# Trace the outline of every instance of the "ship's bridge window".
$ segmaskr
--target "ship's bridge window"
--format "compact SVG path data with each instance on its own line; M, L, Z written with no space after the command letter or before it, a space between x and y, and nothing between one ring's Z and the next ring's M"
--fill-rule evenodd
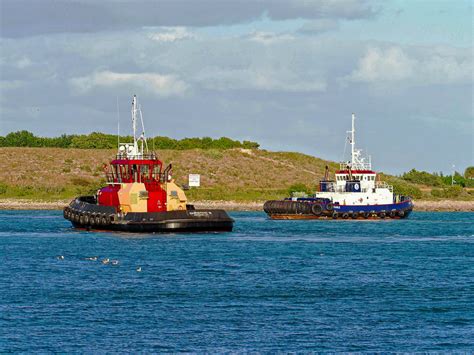
M153 167L152 178L159 182L160 179L161 169L161 165L154 165Z
M140 172L141 182L148 182L150 179L150 170L149 165L141 165L140 168Z

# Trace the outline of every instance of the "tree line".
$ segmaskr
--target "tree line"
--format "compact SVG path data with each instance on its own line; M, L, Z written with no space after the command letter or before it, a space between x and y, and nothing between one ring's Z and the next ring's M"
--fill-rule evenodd
M434 187L443 187L448 186L452 184L463 187L474 187L474 167L466 167L464 174L458 172L454 172L454 175L443 175L443 173L431 173L424 171L418 171L415 169L413 169L408 172L401 175L401 178L404 180L412 183L421 184Z
M5 136L0 136L0 147L45 147L68 148L91 149L110 149L117 148L117 135L95 132L85 135L68 135L64 134L58 137L39 137L28 131L23 130L10 133ZM152 138L148 138L147 142L149 149L174 149L178 150L197 149L230 149L234 148L255 149L259 149L259 144L251 141L242 141L235 140L225 137L214 139L209 137L176 139L161 136L157 136ZM120 136L120 142L133 142L132 136Z

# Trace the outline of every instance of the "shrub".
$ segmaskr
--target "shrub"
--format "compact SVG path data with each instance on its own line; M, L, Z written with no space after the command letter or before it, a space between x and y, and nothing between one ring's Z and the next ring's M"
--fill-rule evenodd
M434 197L443 198L454 198L458 197L462 194L463 190L464 189L460 186L456 185L441 189L433 189L430 194Z
M91 182L90 180L79 177L72 177L71 179L71 183L76 186L88 186L92 183Z
M304 184L302 183L298 183L291 185L288 189L288 194L291 196L300 194L304 194L308 195L313 193L312 192L311 189Z
M32 132L24 131L13 132L4 137L0 136L0 146L19 147L50 147L69 148L92 149L113 149L117 147L117 136L112 134L106 134L98 132L94 132L86 135L66 135L64 134L59 137L37 137ZM244 141L242 142L225 137L214 139L209 137L199 138L186 138L179 140L167 137L158 136L147 140L150 149L177 149L181 150L194 149L226 149L239 148L258 149L260 144L250 141ZM133 142L132 136L120 136L120 142Z
M409 173L405 173L400 177L404 180L414 183L418 184L422 184L432 186L442 186L443 184L443 178L442 178L436 174L431 174L427 172L423 171L418 171L415 169L413 169L408 172Z
M397 194L401 195L410 196L414 198L421 198L422 194L421 190L417 187L410 184L397 183L393 183L394 193Z

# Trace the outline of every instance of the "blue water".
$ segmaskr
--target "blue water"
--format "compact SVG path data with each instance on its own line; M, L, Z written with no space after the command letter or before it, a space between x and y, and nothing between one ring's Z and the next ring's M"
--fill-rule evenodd
M235 232L226 234L136 235L74 231L58 211L0 211L0 352L131 352L318 351L474 351L474 213L431 213L415 212L406 220L367 221L268 221L263 213L233 213L236 223ZM117 259L118 265L100 263L103 258ZM84 260L98 255L99 261Z

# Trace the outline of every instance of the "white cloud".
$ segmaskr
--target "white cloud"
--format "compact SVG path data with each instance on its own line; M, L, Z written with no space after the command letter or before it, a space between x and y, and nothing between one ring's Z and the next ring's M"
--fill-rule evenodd
M82 94L88 92L94 88L101 87L113 87L123 85L134 87L138 87L158 96L168 96L181 95L187 90L188 86L185 82L180 80L175 75L162 75L154 73L120 73L108 71L101 71L86 76L73 78L69 81L72 86L77 92Z
M360 59L358 69L353 72L349 78L353 81L372 82L381 81L394 81L406 79L413 75L413 72L416 65L416 62L409 58L406 55L401 48L393 47L386 50L375 48L369 48L363 58Z
M326 90L326 82L323 80L312 80L308 78L301 78L291 71L283 69L276 71L270 68L262 68L258 69L252 68L244 69L216 68L208 67L199 72L195 77L196 81L206 88L216 90L227 90L240 89L283 92L320 92Z
M25 82L20 80L0 80L0 90L11 90L20 88L24 86L25 84Z
M249 35L247 38L251 41L257 42L265 45L269 45L284 41L290 41L296 39L293 35L285 33L281 33L265 32L257 31Z
M193 33L188 31L185 27L161 27L157 29L157 31L149 34L149 38L155 41L160 42L174 42L180 40L191 39L197 37Z
M412 49L393 46L385 49L381 48L369 47L364 55L359 61L357 69L352 72L349 76L345 78L348 81L373 83L388 82L399 82L411 84L446 84L467 83L472 82L472 74L474 69L472 60L472 56L461 51L458 52L446 50L442 48L418 48Z

